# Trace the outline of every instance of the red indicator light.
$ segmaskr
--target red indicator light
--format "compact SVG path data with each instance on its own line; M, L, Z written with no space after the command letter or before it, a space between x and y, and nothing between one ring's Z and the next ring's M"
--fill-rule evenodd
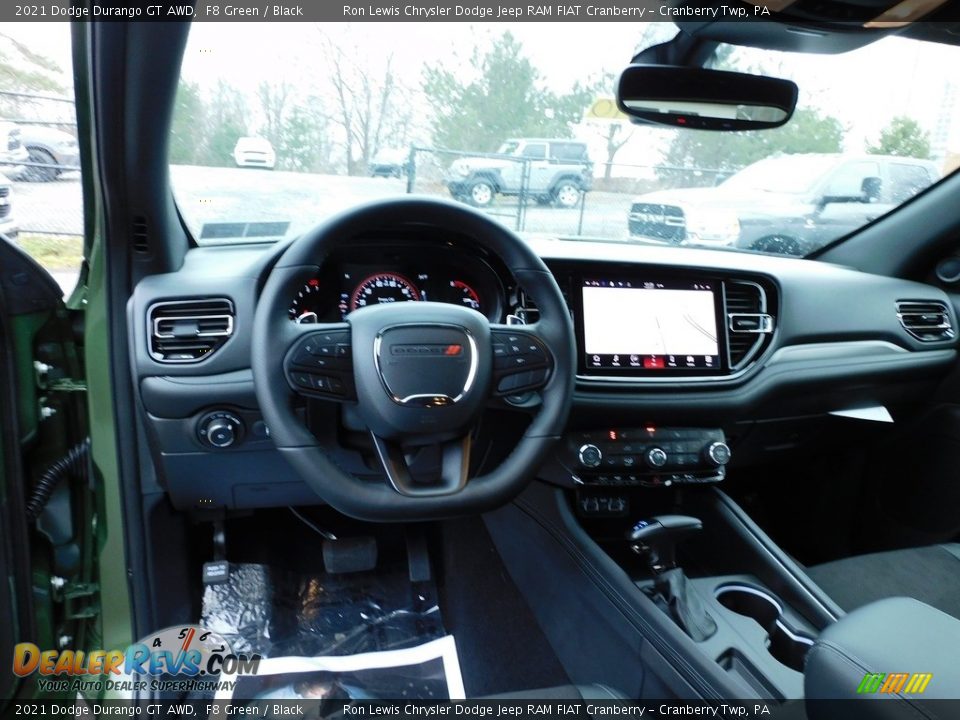
M456 356L461 354L462 350L462 346L458 344L451 344L446 347L445 351L445 355L450 356Z
M615 441L617 440L617 432L614 430L610 430L608 434L610 440Z
M651 426L646 426L645 429L648 433L653 434L655 434L656 430L655 426L649 425Z
M320 284L318 279L311 279L308 281L308 285L312 287L316 287Z
M687 122L686 118L682 117L678 117L676 121L678 125L685 125Z

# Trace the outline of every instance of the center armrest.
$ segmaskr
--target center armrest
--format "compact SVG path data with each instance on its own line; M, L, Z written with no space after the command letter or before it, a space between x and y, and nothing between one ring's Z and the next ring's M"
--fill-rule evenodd
M806 700L826 700L880 698L920 710L928 699L960 698L960 675L956 672L960 646L960 620L916 600L908 598L890 598L875 602L853 611L823 631L806 657L804 684ZM844 716L848 718L887 718L896 710L887 702L844 703ZM833 718L837 709L829 703L809 702L807 711L812 720ZM918 717L939 717L936 712L929 716L924 709Z

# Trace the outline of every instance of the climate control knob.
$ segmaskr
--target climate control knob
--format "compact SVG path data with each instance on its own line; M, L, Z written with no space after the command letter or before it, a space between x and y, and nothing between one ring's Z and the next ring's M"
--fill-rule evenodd
M668 456L665 450L659 447L651 447L645 453L644 458L647 465L652 468L662 468L668 462Z
M578 458L581 465L588 468L594 468L599 466L602 460L603 455L599 448L595 445L591 444L585 444L579 448L578 454Z
M731 455L731 451L729 447L725 442L720 441L716 441L709 444L704 450L704 457L707 462L714 466L726 465L730 461Z

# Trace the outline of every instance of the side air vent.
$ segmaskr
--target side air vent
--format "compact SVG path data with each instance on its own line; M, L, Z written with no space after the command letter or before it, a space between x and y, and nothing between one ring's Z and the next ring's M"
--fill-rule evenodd
M231 301L221 298L161 302L153 305L148 309L149 353L154 360L164 363L189 363L203 361L223 345L233 335L235 312Z
M766 293L759 284L748 281L725 281L724 286L724 299L729 363L731 370L737 370L743 367L759 353L774 330L774 317L768 313Z
M913 336L923 342L932 342L952 339L956 335L952 326L951 316L945 303L937 301L899 301L897 305L897 316L904 329Z
M146 218L142 216L135 216L131 223L131 236L134 252L141 254L149 253L148 228Z

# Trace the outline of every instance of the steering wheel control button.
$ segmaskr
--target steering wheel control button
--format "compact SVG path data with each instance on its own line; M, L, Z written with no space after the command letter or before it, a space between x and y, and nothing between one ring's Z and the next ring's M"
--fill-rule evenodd
M509 394L536 389L544 385L549 378L551 359L547 349L539 339L530 334L510 333L493 333L493 368L498 379L496 387L498 393Z
M301 394L335 400L347 399L352 378L352 348L350 330L338 330L311 333L295 344L288 357L286 374L290 385Z
M225 449L241 443L244 431L244 425L241 419L232 413L225 411L217 411L204 415L197 424L197 435L200 441L207 446L219 449Z

